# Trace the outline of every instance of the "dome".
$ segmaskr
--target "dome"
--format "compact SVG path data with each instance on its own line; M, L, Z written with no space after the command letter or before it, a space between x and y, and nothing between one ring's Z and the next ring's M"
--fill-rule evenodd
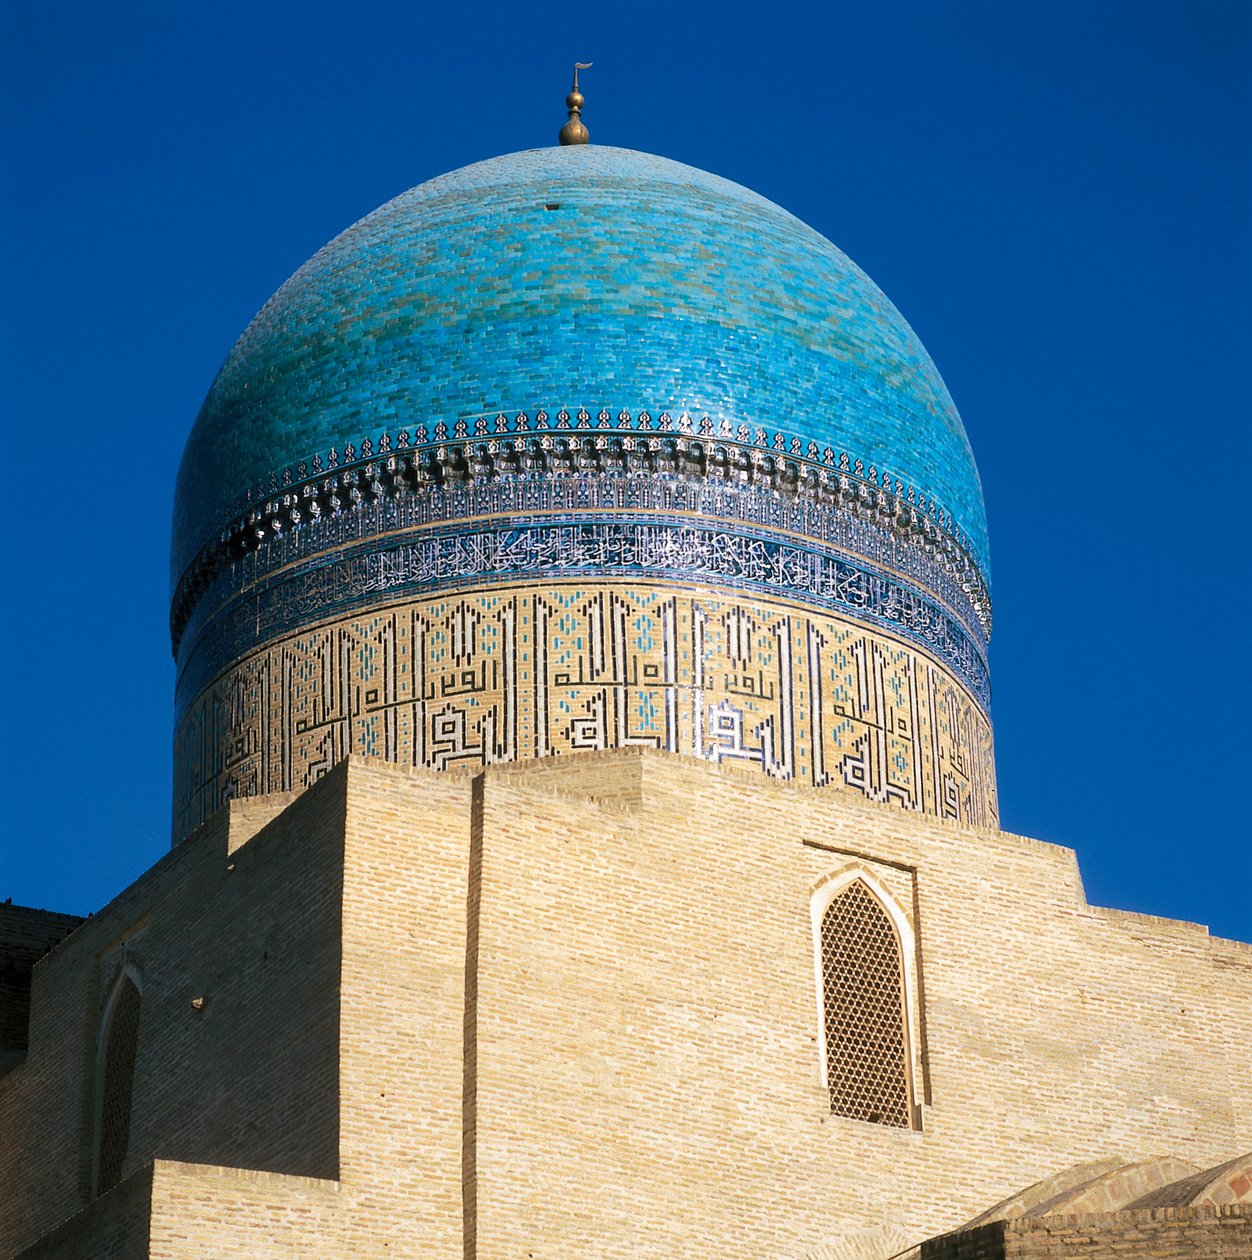
M471 165L402 194L336 237L283 285L242 334L214 381L188 442L177 484L172 554L174 584L228 521L321 462L404 432L467 434L542 411L608 415L685 415L730 435L746 431L798 454L839 459L907 489L947 522L986 578L986 529L980 482L963 425L936 368L905 320L872 281L827 240L779 207L737 184L669 160L617 148L582 146L528 151Z
M883 293L827 240L775 205L738 185L659 157L584 145L524 152L470 166L404 193L333 240L291 278L254 318L222 366L191 432L175 492L171 629L175 652L175 836L182 836L232 798L307 787L345 756L361 755L435 771L633 746L657 748L986 827L997 819L990 705L986 528L979 479L959 416L928 354Z

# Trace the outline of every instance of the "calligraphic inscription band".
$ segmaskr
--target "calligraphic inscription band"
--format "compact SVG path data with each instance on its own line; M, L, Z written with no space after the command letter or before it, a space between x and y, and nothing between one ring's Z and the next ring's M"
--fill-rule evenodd
M279 639L243 658L201 691L183 714L176 735L176 829L183 834L231 797L303 788L353 753L421 767L473 766L594 749L643 745L751 768L773 778L853 791L872 799L976 825L994 826L997 818L990 723L970 692L932 654L846 618L784 601L723 592L601 581L544 583L427 596L344 617Z

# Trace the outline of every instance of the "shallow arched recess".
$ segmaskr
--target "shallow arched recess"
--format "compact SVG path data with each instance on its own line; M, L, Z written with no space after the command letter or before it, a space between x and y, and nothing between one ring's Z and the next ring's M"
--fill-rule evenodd
M857 862L828 875L812 890L811 909L818 1022L819 1074L829 1097L832 1115L903 1128L921 1128L918 1084L922 1079L916 943L911 917L872 870Z
M102 1012L97 1039L93 1127L91 1190L93 1197L112 1189L120 1180L129 1144L132 1099L143 983L141 970L132 962L126 962L120 968L110 987Z

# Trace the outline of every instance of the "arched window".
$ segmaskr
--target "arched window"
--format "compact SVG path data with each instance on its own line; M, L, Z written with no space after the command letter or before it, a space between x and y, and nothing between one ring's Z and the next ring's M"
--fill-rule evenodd
M100 1195L118 1184L129 1143L131 1110L141 997L141 976L135 967L129 965L124 968L114 985L105 1006L98 1049L94 1178L94 1192Z
M862 877L853 877L837 887L834 895L815 903L825 1074L832 1114L904 1128L916 1126L911 1084L912 1072L904 964L899 931L883 900Z

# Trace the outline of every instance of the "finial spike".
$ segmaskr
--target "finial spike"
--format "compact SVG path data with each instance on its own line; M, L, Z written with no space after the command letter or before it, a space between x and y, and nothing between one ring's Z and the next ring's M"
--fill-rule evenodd
M589 132L580 117L584 99L579 87L578 72L590 68L593 63L581 63L575 62L572 87L566 99L566 105L569 119L559 132L559 142L562 146L589 143Z

